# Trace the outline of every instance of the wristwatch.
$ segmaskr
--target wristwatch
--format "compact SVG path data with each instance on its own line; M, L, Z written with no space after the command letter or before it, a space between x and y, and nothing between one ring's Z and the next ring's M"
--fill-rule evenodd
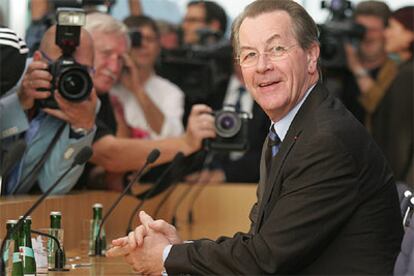
M83 128L77 128L71 127L70 130L70 135L69 133L70 138L73 138L78 139L83 137L89 134L93 129L94 128L88 129L90 130Z
M360 78L369 76L368 71L362 68L360 69L359 69L354 72L354 76L357 78Z

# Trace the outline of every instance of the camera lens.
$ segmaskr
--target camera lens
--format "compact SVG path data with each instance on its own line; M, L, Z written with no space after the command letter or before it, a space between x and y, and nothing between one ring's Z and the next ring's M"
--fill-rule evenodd
M87 71L83 68L79 67L80 68L70 68L63 71L59 79L58 89L62 96L66 99L72 101L82 101L86 99L89 95L91 91L92 87L92 81Z
M223 116L220 122L221 128L227 130L232 128L233 126L234 128L235 123L233 117L227 116Z
M216 131L218 135L225 138L229 138L234 136L240 131L241 125L241 121L237 113L236 112L228 111L222 111L218 113L217 113L216 117L215 122Z

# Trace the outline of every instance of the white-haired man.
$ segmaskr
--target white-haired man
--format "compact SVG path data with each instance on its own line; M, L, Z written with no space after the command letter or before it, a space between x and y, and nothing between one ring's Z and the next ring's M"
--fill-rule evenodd
M162 153L157 163L169 162L179 150L185 154L190 154L198 150L201 146L202 139L216 136L213 124L214 118L209 114L212 110L208 106L198 105L193 108L185 134L176 138L154 141L115 137L117 126L108 93L119 77L130 45L126 26L109 15L101 13L88 14L85 28L91 33L95 48L95 66L94 85L101 103L101 108L97 117L97 131L93 145L93 154L91 162L102 167L107 171L114 172L123 172L138 169L143 165L149 152L157 147Z

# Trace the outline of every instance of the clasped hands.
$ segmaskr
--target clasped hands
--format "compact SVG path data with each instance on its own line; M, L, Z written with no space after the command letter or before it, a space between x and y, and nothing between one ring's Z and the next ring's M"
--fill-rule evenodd
M163 258L163 252L166 246L183 243L178 235L175 227L162 220L155 220L143 211L139 212L139 218L142 224L135 229L134 231L130 232L128 236L122 237L112 241L113 247L106 252L106 257L111 257L124 256L126 262L131 265L134 270L142 274L151 275L160 275L164 269Z

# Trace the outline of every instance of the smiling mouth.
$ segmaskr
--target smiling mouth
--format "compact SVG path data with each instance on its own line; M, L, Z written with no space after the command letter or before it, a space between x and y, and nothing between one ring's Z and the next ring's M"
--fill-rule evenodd
M264 83L260 83L258 86L261 88L267 87L272 85L277 84L280 82L278 81L274 81L272 82Z

